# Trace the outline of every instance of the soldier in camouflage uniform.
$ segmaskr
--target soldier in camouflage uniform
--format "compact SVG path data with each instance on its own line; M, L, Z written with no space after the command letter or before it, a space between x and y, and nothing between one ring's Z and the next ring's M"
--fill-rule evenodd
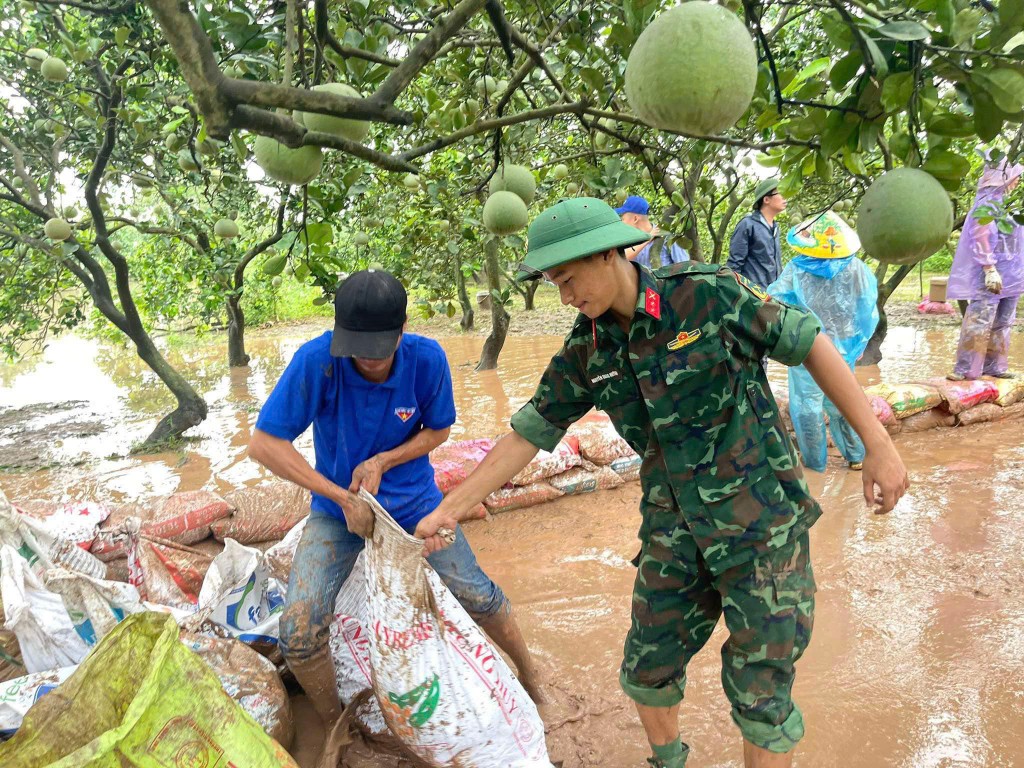
M570 425L595 407L607 412L617 430L643 458L640 541L630 629L626 638L619 683L636 705L654 753L650 764L664 768L684 766L689 747L681 742L677 720L689 659L704 646L722 615L731 634L723 649L722 682L743 738L747 768L791 765L791 751L804 732L802 717L790 696L797 661L809 642L813 623L815 586L809 555L808 530L822 512L805 484L800 465L759 361L766 355L788 365L804 364L869 447L864 466L865 499L888 512L907 488L906 470L852 375L811 314L781 303L726 268L687 261L651 272L624 259L622 249L643 240L647 235L620 222L610 207L596 199L578 198L557 203L531 223L527 258L520 278L543 274L580 313L560 352L553 357L533 398L511 419L512 432L500 441L479 468L416 529L428 552L444 545L436 530L453 524L486 495L506 482L541 449L552 450Z

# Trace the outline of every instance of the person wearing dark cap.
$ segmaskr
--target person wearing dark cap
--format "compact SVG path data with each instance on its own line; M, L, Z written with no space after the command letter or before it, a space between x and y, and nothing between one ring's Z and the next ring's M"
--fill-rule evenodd
M742 219L731 237L727 265L731 269L759 287L765 287L778 279L782 269L781 258L780 229L775 220L780 213L785 210L787 202L777 189L779 182L778 178L769 178L761 181L755 188L754 195L753 211Z
M373 512L357 494L360 488L372 494L409 533L443 500L427 455L447 438L456 416L450 370L444 352L435 340L403 332L407 317L407 294L400 281L385 271L371 269L354 273L338 286L335 299L335 328L300 346L263 406L249 448L249 455L278 476L312 492L311 511L294 557L281 624L280 646L286 661L328 729L341 713L328 641L336 597L373 528ZM506 595L481 569L461 529L456 527L453 545L427 560L466 610L515 663L522 683L534 700L541 698L532 661ZM295 449L292 442L312 424L316 469Z
M678 720L690 659L707 644L723 617L730 635L722 648L722 682L742 737L745 768L787 768L805 725L792 696L796 662L810 641L814 615L814 577L810 562L809 529L822 512L809 490L760 361L766 354L788 366L802 364L865 442L864 498L887 513L908 488L907 473L884 427L880 425L853 374L810 312L778 302L741 276L720 265L689 262L651 271L624 258L623 250L644 241L646 234L621 222L608 204L593 198L573 198L541 212L529 226L527 254L517 279L545 278L557 287L562 301L580 313L540 380L534 396L511 418L511 431L499 440L478 467L416 529L428 553L447 545L438 534L523 468L540 449L553 450L568 428L595 407L606 412L619 435L642 457L639 540L631 619L618 676L622 690L633 700L653 753L648 762L656 768L685 768L689 748L682 740Z
M676 243L670 243L651 222L649 216L650 205L642 196L632 195L627 197L622 206L615 209L622 222L649 234L651 238L645 242L626 249L625 253L628 258L648 268L653 269L690 260L689 254Z

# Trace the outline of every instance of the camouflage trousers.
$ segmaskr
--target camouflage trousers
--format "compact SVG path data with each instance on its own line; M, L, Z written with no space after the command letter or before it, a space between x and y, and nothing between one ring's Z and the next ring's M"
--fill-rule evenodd
M722 684L732 706L732 716L744 738L755 745L776 752L789 752L804 733L802 714L791 698L796 663L809 643L813 625L815 585L810 561L807 531L782 547L716 575L711 573L678 511L647 508L641 534L643 539L633 596L631 628L626 638L620 680L623 689L635 702L652 707L672 707L683 699L688 661L706 644L722 615L731 634L722 647Z

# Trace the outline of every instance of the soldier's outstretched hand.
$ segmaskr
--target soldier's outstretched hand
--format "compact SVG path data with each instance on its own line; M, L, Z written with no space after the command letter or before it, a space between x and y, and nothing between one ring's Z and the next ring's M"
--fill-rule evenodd
M866 503L874 508L874 512L881 514L889 513L910 487L907 471L891 440L886 440L884 444L866 451L863 469L863 486Z

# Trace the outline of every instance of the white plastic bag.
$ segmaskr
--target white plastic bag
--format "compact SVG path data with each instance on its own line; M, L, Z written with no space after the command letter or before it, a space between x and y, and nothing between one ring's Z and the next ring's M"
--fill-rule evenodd
M214 558L206 575L199 594L198 608L194 618L189 620L189 625L198 627L199 623L208 619L224 629L232 636L246 643L266 645L277 645L279 638L279 619L284 607L283 588L272 578L263 553L257 549L244 546L228 537L223 552Z
M46 587L61 597L73 624L80 637L90 646L94 645L128 615L144 611L137 589L132 585L120 582L97 579L62 568L55 568L46 572L44 579Z
M56 688L78 668L74 665L52 670L30 674L0 684L0 740L7 739L17 731L30 707L40 698Z
M544 740L544 727L535 706L499 654L422 556L422 542L406 533L368 493L360 492L377 513L374 535L366 544L365 575L369 590L367 626L373 629L369 649L374 693L390 731L426 762L445 768L456 765L477 768L550 768Z
M264 555L272 577L276 579L283 586L287 585L295 553L307 522L308 516L291 528L283 539L266 550Z
M4 545L0 550L0 589L6 621L5 626L17 637L26 669L30 673L45 671L79 663L87 655L89 648L77 632L60 596L46 589L23 557L12 547Z

